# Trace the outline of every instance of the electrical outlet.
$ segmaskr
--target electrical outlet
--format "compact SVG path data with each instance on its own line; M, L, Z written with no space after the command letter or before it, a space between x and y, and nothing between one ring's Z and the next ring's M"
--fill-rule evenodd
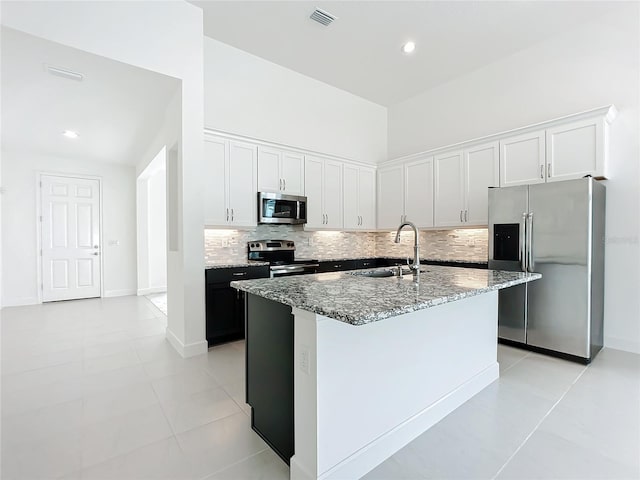
M310 374L310 352L308 348L306 347L302 347L299 354L299 362L300 360L299 366L302 371L308 375Z
M222 238L221 241L221 247L229 247L229 239L225 238Z
M309 236L307 241L308 245L309 246L313 246L313 237Z

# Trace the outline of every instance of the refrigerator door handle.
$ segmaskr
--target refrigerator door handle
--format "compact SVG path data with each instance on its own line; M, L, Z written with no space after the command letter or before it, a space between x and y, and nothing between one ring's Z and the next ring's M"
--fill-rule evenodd
M522 215L521 227L520 240L519 245L520 243L520 250L519 254L521 266L521 270L525 272L527 271L526 240L526 222L528 215L525 211Z
M527 222L528 222L526 230L527 238L526 242L527 252L527 271L533 274L535 267L533 257L533 213L528 213L527 218Z

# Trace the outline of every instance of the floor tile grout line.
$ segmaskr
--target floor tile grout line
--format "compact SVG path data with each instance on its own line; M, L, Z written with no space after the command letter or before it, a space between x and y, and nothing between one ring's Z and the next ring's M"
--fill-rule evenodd
M207 474L199 478L199 480L207 480L212 476L225 471L239 464L259 455L268 450L269 447L267 447L255 453L241 459L235 462L215 471Z
M516 361L512 364L505 368L501 373L501 374L506 372L521 362L526 358L529 357L530 353L528 352L522 357Z
M549 409L532 430L505 462L499 470L494 475L491 480L495 480L517 454L524 446L537 430L544 421L564 398L572 388L574 386L587 370L589 366L587 365L582 370L579 375L575 378L559 398Z

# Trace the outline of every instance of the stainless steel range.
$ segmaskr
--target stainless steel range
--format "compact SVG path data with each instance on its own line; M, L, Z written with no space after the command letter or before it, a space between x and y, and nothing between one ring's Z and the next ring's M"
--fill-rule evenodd
M248 242L248 259L269 262L271 278L316 273L317 269L319 265L317 260L295 260L295 245L293 241L285 240L259 240Z

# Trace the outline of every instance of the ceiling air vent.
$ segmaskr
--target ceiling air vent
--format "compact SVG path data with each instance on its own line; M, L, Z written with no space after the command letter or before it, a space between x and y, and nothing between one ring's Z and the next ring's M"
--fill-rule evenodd
M77 81L81 81L84 79L84 75L80 73L69 70L63 68L57 67L51 65L45 64L45 69L49 74L60 77L68 79Z
M329 13L318 8L311 14L310 18L315 21L325 26L330 25L337 17Z

